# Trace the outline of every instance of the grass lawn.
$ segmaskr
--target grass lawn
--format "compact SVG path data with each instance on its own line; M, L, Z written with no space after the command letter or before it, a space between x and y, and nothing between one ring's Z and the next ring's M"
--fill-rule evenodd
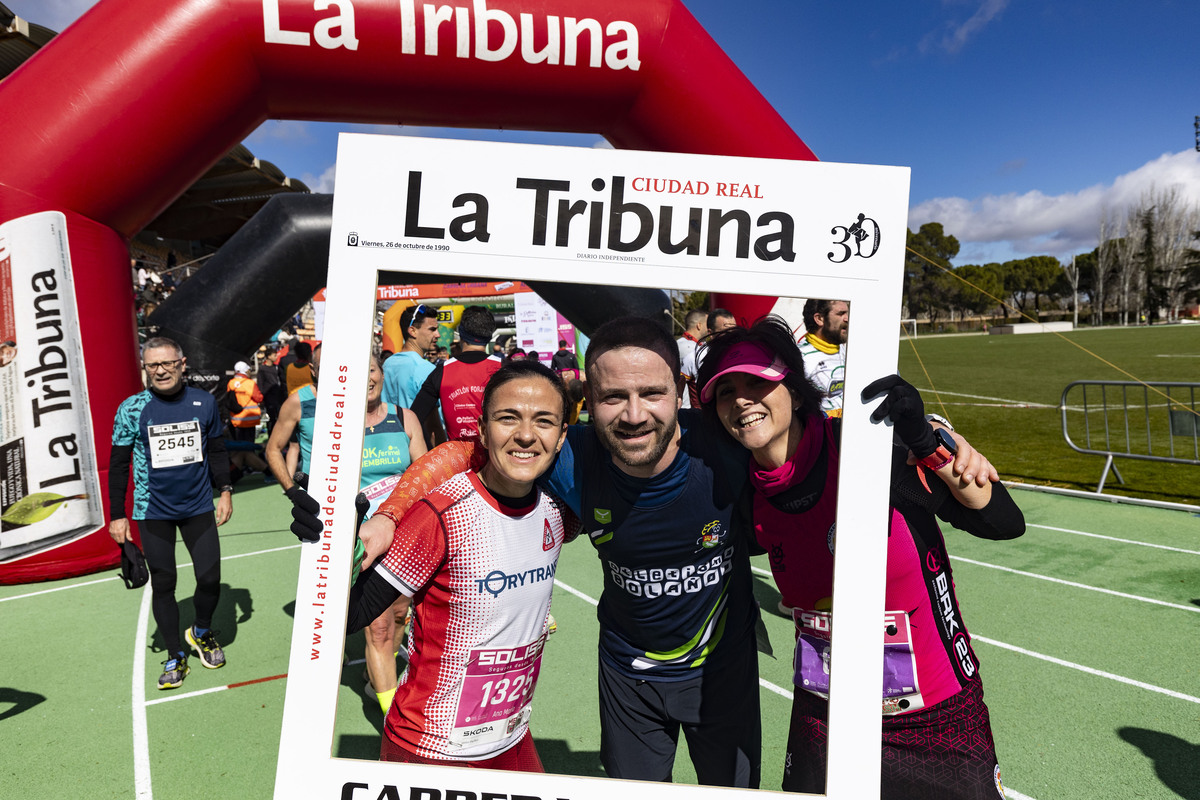
M1059 405L1064 387L1076 380L1131 381L1119 368L1141 380L1200 383L1200 325L1177 325L1134 328L1085 329L1066 334L984 335L902 338L899 372L922 391L927 410L943 414L992 460L1005 479L1094 491L1103 471L1103 457L1075 453L1064 440ZM1117 459L1117 466L1126 481L1123 486L1110 474L1105 492L1185 503L1197 503L1200 466ZM1069 412L1072 439L1082 442L1082 412ZM1165 422L1154 421L1156 453L1165 454ZM1193 438L1176 439L1176 447L1185 442L1185 456L1193 450ZM1136 452L1140 444L1136 434L1131 437L1131 448ZM1138 416L1132 424L1144 430L1145 420ZM1102 422L1098 413L1090 416L1093 427ZM1080 397L1074 394L1068 404L1074 405ZM1165 419L1165 408L1155 409ZM1152 395L1152 402L1166 402Z

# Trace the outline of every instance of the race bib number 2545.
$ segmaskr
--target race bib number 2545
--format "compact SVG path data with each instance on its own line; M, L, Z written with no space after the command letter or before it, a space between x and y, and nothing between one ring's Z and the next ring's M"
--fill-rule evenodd
M156 469L160 469L196 463L203 459L199 420L148 426L151 466Z

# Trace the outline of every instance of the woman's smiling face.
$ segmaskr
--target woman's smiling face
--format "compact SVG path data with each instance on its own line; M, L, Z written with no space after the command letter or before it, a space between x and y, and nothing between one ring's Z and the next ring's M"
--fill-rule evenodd
M379 402L381 397L383 381L383 375L382 370L378 362L372 357L368 374L367 387L367 396L368 406L373 405Z
M520 497L529 492L535 479L548 469L567 434L562 412L563 403L561 394L544 376L534 375L511 380L498 387L491 398L480 425L481 442L488 449L489 461L480 473L485 485L494 492L510 497Z
M757 455L786 452L788 433L793 422L793 398L787 387L781 381L773 381L743 372L731 372L718 379L713 398L718 418L725 429L736 441ZM775 462L776 458L755 458L761 463Z

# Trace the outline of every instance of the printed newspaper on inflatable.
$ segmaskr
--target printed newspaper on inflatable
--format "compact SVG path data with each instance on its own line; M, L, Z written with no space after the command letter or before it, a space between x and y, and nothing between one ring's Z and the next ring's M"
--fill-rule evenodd
M366 382L379 271L429 274L430 281L541 280L849 300L855 311L854 350L845 375L845 397L856 398L871 379L896 371L909 170L892 167L343 134L339 143L325 331L309 490L322 506L323 537L302 551L275 797L414 800L530 798L577 800L630 796L690 800L747 794L727 789L337 759L336 704L342 669ZM879 759L863 758L862 741L879 740L880 694L849 689L881 685L880 624L883 611L890 428L868 423L868 407L852 399L845 404L841 468L855 480L842 483L837 505L840 549L834 576L839 623L834 634L838 668L831 672L828 797L845 800L879 795ZM538 716L536 696L531 724L536 741Z
M36 553L90 532L103 524L99 482L86 390L86 382L64 216L58 212L44 212L0 223L0 461L3 465L0 487L0 562Z

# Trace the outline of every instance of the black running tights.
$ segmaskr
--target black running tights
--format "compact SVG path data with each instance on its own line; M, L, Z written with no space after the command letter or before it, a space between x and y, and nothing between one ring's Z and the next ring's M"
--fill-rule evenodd
M184 520L143 520L139 522L143 547L151 578L153 616L170 654L182 651L179 608L175 598L176 579L175 548L177 528L192 559L196 585L193 601L195 609L195 625L204 628L211 627L212 618L219 599L220 587L220 557L219 540L214 513L210 511Z

